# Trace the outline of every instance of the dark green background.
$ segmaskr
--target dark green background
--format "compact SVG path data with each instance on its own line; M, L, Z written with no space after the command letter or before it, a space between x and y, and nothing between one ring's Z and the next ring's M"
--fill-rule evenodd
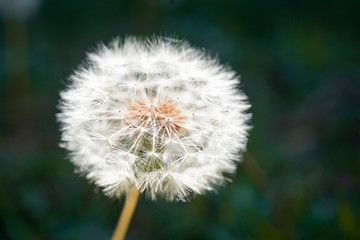
M154 202L141 197L126 239L360 239L360 46L359 1L324 1L236 0L232 1L148 0L127 1L113 0L44 0L36 13L24 20L2 13L0 33L0 239L107 239L111 236L123 203L106 197L83 177L73 173L74 167L66 157L66 152L58 147L59 133L55 118L59 90L64 89L68 77L85 56L85 52L101 41L108 43L114 36L162 34L186 39L196 46L203 47L230 65L241 75L242 87L251 100L253 116L248 148L233 180L218 192L196 197L186 204L161 201Z

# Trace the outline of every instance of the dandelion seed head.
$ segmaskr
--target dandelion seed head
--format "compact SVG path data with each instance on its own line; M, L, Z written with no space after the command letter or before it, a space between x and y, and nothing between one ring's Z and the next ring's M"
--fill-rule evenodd
M62 138L61 146L69 150L71 161L77 166L79 171L85 173L88 179L104 190L107 195L117 197L127 193L132 187L136 187L153 199L163 197L168 200L187 200L192 194L202 194L207 191L214 190L228 180L224 175L235 172L237 163L240 159L239 153L245 150L250 114L245 112L249 107L246 96L238 89L239 79L231 69L225 67L201 50L192 47L185 41L168 41L163 38L144 39L127 36L122 42L118 39L106 46L102 45L95 51L88 54L86 64L80 66L70 78L70 83L67 89L61 92L60 111L56 116L61 124Z

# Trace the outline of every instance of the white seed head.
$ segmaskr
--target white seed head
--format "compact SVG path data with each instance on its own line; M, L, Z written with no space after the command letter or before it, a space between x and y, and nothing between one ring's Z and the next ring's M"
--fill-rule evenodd
M96 51L88 54L86 61L70 78L71 82L68 88L61 92L60 111L57 116L62 132L62 146L70 151L72 162L93 182L104 189L106 195L118 197L129 192L131 188L136 187L142 192L146 192L153 200L160 195L168 200L186 200L191 194L201 194L208 190L213 190L228 180L224 175L235 172L240 152L245 150L248 128L247 121L251 115L244 112L249 108L246 96L238 90L239 80L234 71L221 65L202 50L191 47L187 42L173 41L163 38L142 39L128 36L124 41L115 40L108 46L101 45Z

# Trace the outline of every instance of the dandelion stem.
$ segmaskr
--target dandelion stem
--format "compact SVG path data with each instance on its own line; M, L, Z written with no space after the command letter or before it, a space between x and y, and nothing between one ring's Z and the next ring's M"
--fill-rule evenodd
M123 240L127 231L137 203L140 193L138 189L135 188L134 187L128 195L121 214L111 240Z

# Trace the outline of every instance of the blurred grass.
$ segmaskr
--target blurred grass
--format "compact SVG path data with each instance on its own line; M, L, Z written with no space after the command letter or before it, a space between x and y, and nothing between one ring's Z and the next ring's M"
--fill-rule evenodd
M32 18L20 19L3 15L0 30L0 139L0 239L109 239L115 226L123 201L110 200L84 179L73 172L74 168L67 159L65 151L58 148L59 134L55 118L59 90L63 88L67 77L85 56L85 52L101 41L107 42L117 35L163 33L174 34L219 55L221 61L230 64L241 75L243 88L251 100L253 117L248 150L233 181L216 193L198 197L187 203L154 202L141 198L129 231L128 239L354 239L360 239L360 190L359 178L360 110L360 28L358 18L359 1L331 1L326 3L310 1L204 1L168 0L154 1L140 0L124 2L112 0L105 1L85 0L44 1Z

